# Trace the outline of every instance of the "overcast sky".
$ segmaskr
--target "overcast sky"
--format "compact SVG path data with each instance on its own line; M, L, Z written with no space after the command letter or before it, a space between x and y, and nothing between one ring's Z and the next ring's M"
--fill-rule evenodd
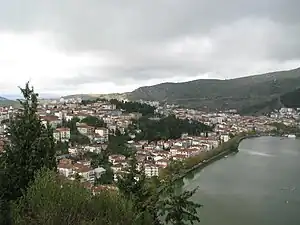
M300 67L300 0L128 0L0 0L0 96L18 93L17 85L22 85L29 79L38 92L59 95L77 93L102 93L132 91L136 87L169 81L184 81L202 78L232 78L270 71L290 69Z

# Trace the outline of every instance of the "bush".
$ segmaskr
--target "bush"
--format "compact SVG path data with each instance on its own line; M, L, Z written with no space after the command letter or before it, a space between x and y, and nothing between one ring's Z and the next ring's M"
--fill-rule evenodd
M59 177L54 171L44 170L38 173L35 180L28 189L26 193L19 200L12 203L12 212L13 224L18 225L29 224L40 225L51 225L55 224L72 225L134 225L151 224L149 217L145 214L141 216L136 212L131 201L126 200L117 193L113 192L103 191L99 195L93 196L90 191L82 187L80 183L67 181L63 178Z

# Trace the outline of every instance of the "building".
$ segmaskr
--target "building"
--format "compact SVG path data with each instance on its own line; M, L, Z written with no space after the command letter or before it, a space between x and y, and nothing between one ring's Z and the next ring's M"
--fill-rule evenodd
M78 124L77 128L79 133L80 133L84 135L89 135L93 133L94 133L94 127L86 125L87 124Z
M145 175L148 177L158 176L159 174L159 167L157 165L153 164L145 164L144 167Z
M99 137L101 137L104 141L104 142L108 141L109 130L108 129L103 127L104 128L97 128L95 129L95 133L99 135Z
M59 141L64 142L69 141L71 136L70 132L70 128L58 128L53 132L53 136L56 141Z

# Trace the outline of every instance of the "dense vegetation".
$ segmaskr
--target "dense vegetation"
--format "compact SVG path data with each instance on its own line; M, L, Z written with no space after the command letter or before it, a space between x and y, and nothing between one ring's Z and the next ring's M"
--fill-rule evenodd
M182 120L177 118L173 115L169 115L158 120L152 120L146 117L143 117L138 120L134 122L133 129L141 129L141 132L136 134L136 140L147 140L151 141L160 140L175 139L180 138L182 133L187 133L191 135L199 135L203 132L207 132L212 130L212 128L202 123L197 121L187 120Z
M81 121L80 120L78 117L74 117L69 121L63 120L62 123L62 127L65 127L70 128L70 140L71 144L82 144L80 145L88 144L90 143L90 139L86 136L80 133L77 128L76 123ZM89 122L90 122L90 120L86 120Z
M158 216L162 216L168 224L180 225L189 224L194 221L199 221L196 211L201 205L188 200L196 190L179 193L175 193L173 184L169 178L162 182L155 178L147 179L144 173L137 169L137 163L133 156L127 173L118 179L119 192L109 191L102 191L99 195L93 196L90 191L82 187L78 181L71 182L60 176L56 172L55 150L52 130L49 126L45 127L41 122L37 114L37 95L27 84L25 89L21 89L25 100L21 102L23 108L9 124L8 133L9 142L5 145L5 152L0 159L0 224L11 225L24 225L28 224L43 225L63 224L68 225L111 225L115 224L124 225L158 225L162 224ZM107 164L107 155L99 156L94 157L93 166ZM159 197L159 190L165 190L164 196ZM70 121L69 127L74 130L74 121ZM98 183L108 183L104 180L99 180Z
M280 95L280 100L285 107L292 108L300 108L300 88L299 88L295 90L287 93L281 96Z
M79 122L84 123L85 123L90 126L92 126L96 128L102 127L106 127L106 125L104 121L103 120L103 119L98 118L94 116L87 116L87 117L83 119Z
M53 132L50 126L45 127L41 122L37 114L37 105L38 107L37 95L32 88L29 88L29 84L27 83L25 88L21 90L25 100L20 101L22 108L19 113L15 115L14 119L10 121L7 132L9 141L5 146L5 153L0 158L0 208L1 212L0 217L0 224L10 224L9 211L10 211L9 204L10 201L18 199L27 188L30 183L33 179L35 173L43 167L55 170L56 166L55 152L53 136Z
M278 97L265 101L245 107L238 111L241 115L245 115L249 114L254 115L266 115L275 110L275 109L279 109L283 106Z
M26 194L16 201L12 203L12 224L19 225L31 224L40 225L54 225L58 224L69 225L114 225L118 224L127 225L141 225L152 224L152 220L145 211L142 217L137 217L137 212L132 201L125 199L121 194L103 191L98 195L94 196L86 189L76 182L69 182L57 176L53 171L45 170L37 173L35 180L27 190Z
M144 103L134 102L129 102L119 101L115 99L111 99L110 102L112 104L116 105L116 108L119 109L123 110L128 113L131 113L136 112L140 113L144 116L149 115L153 115L155 110L155 107L149 105Z
M155 177L151 179L147 179L144 173L137 170L137 166L136 159L133 157L130 162L130 165L127 173L123 176L118 178L117 185L122 195L127 199L132 199L136 209L142 216L144 212L148 212L153 221L152 225L160 225L162 224L158 217L165 217L165 224L183 225L190 224L196 221L201 221L197 215L197 209L202 206L189 200L189 199L195 192L197 188L191 191L186 191L179 193L175 191L175 185L171 176L165 177L164 181L161 181Z
M165 83L152 86L139 88L129 94L129 99L138 100L136 99L155 100L160 101L164 100L169 103L174 103L190 107L198 107L212 109L234 108L238 110L253 105L268 101L292 90L299 87L300 81L300 69L296 69L294 70L277 72L228 80L222 80L204 79L181 83Z
M108 148L107 146L108 151L112 154L121 154L126 156L130 156L131 154L131 149L127 147L127 141L130 140L129 136L126 134L123 135L119 133L120 134L113 135L109 135L109 139Z

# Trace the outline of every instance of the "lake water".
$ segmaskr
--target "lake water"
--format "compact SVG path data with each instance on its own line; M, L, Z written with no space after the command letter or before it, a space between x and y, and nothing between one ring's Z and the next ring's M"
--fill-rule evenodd
M184 179L182 188L187 189L192 189L199 186L198 192L193 196L193 200L204 205L199 211L201 221L200 225L300 225L300 140L284 139L273 137L259 137L261 138L247 139L242 141L239 147L239 152L222 159L206 167L201 171L196 171L190 174Z

